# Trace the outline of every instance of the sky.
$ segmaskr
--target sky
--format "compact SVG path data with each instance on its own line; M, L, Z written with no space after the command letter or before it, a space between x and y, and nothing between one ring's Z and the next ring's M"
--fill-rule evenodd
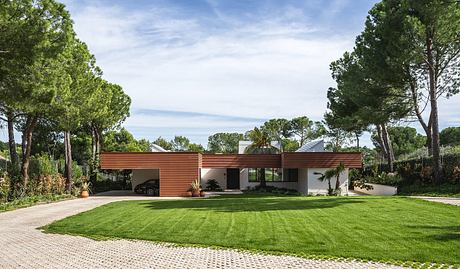
M321 120L326 108L327 100L326 96L327 88L336 86L330 75L329 64L353 48L355 37L362 31L367 12L378 1L370 0L221 0L64 0L75 23L74 27L80 39L87 43L108 81L119 84L132 99L131 115L123 125L138 138L153 140L160 136L170 139L175 135L185 135L194 142L206 145L208 136L218 132L245 132L271 118L289 118L307 116L314 120ZM447 102L443 99L440 103L441 127L459 124L460 97L455 97ZM364 145L371 145L369 135L364 135Z

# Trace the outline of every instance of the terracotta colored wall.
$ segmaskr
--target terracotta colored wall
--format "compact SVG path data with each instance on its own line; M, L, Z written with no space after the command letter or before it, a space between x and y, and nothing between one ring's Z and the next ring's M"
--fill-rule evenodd
M203 154L202 159L202 167L205 168L281 168L281 155L277 154Z
M163 153L101 153L101 169L160 169L160 196L183 196L192 181L199 178L199 164L200 154L196 153L187 153L167 152Z
M160 169L160 196L183 196L193 180L200 178L200 168L281 168L328 168L335 167L343 162L347 168L361 168L361 153L344 153L322 152L294 153L272 154L206 154L202 155L198 153L184 152L147 152L143 153L101 153L101 169Z
M362 160L361 153L335 152L295 152L291 153L282 153L282 164L283 168L330 168L338 166L342 161L347 168L362 168Z

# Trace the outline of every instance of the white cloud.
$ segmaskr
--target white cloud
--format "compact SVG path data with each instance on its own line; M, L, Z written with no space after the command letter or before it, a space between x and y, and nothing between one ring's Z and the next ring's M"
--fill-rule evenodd
M335 84L330 77L329 63L353 47L354 35L343 36L339 33L325 37L321 32L321 26L309 23L302 10L290 7L244 23L219 10L218 4L212 5L218 21L215 26L207 21L200 21L199 16L184 17L179 11L161 6L144 10L128 10L118 6L101 6L95 2L91 2L80 8L71 7L76 30L80 38L88 44L103 70L106 78L123 86L132 99L132 109L150 109L184 111L257 118L290 117L304 115L320 120L326 108L326 89ZM192 127L224 129L230 123L223 120L209 119L191 120L186 117L170 118L134 115L125 125L137 128L147 128L151 126L165 126L161 128L182 128L190 131ZM334 9L323 16L328 16L341 10L347 2L343 0L335 0ZM245 122L231 122L245 128ZM453 111L452 120L459 115Z

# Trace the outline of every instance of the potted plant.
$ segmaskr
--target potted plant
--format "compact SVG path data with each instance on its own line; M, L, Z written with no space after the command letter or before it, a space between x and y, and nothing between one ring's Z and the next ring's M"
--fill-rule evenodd
M89 196L90 187L90 183L88 182L83 182L81 186L81 190L80 197L83 198L88 198Z
M192 192L192 196L195 197L200 197L200 184L198 179L196 180L195 180L191 183L190 188Z
M200 192L200 197L205 197L206 194L204 190L201 189Z
M186 193L186 197L192 197L192 192L191 188L189 188Z

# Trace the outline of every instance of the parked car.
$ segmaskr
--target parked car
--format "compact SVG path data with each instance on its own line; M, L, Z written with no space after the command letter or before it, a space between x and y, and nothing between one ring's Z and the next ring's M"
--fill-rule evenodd
M134 190L137 194L145 194L151 196L159 196L159 180L157 179L151 179L137 185Z

